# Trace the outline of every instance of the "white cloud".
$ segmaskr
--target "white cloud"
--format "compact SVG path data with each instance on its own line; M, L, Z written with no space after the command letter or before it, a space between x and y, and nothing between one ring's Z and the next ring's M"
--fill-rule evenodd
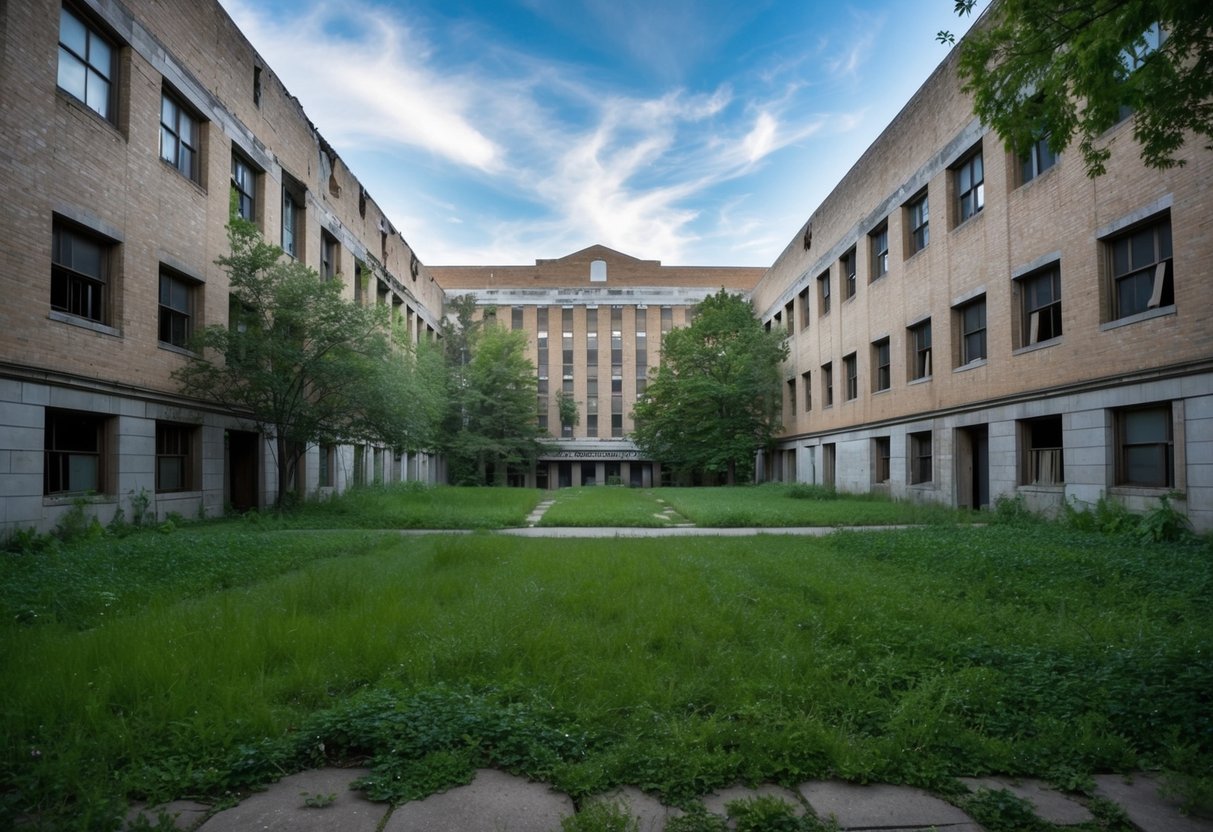
M303 7L295 15L276 15L248 0L223 0L230 15L292 93L299 98L310 118L335 146L363 145L388 146L402 144L419 147L463 165L490 171L500 165L500 148L473 124L476 80L435 71L427 44L398 17L386 11L357 2Z

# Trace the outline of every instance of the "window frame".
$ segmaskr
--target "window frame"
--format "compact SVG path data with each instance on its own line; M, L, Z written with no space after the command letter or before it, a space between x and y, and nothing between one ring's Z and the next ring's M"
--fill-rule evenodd
M158 339L160 344L188 350L188 344L196 328L197 310L199 305L197 298L198 288L201 284L162 265L159 271L158 290ZM175 304L174 289L180 289L184 294L184 307Z
M909 485L915 485L929 484L933 482L933 439L932 430L911 432L907 434L909 466Z
M1174 256L1171 219L1168 211L1105 237L1102 241L1105 250L1111 320L1116 321L1174 306ZM1126 311L1122 302L1122 289L1131 279L1137 285L1144 276L1149 280L1150 292L1140 309L1135 306ZM1134 267L1132 263L1134 255L1133 241L1148 231L1151 235L1152 259L1147 265ZM1123 242L1130 244L1126 256L1126 271L1118 274L1117 259L1117 248ZM1165 230L1165 247L1159 232Z
M830 300L831 296L830 281L831 277L830 270L828 269L817 277L818 313L819 317L823 317L829 315L831 306Z
M1062 415L1058 414L1019 420L1018 429L1021 446L1019 475L1018 482L1019 486L1040 487L1064 486L1065 482L1064 439L1064 428ZM1056 437L1057 445L1039 444L1040 434L1045 432Z
M871 440L872 456L872 484L877 485L883 485L891 482L891 436L873 436Z
M321 257L320 266L320 275L323 280L336 280L340 272L339 268L340 246L336 237L328 231L322 228L320 250Z
M162 88L160 115L160 159L186 178L198 185L202 184L201 174L203 121L182 97L165 84ZM167 154L166 136L171 137L175 147L171 159ZM188 126L190 137L188 141L183 138L184 126ZM166 112L166 107L171 107L173 111L171 118ZM184 155L183 151L188 151L188 156ZM172 124L167 123L166 119L171 120Z
M984 208L984 164L982 148L979 147L965 156L953 169L953 175L955 186L957 217L957 226L964 223L981 213Z
M857 353L853 352L843 358L845 381L845 386L844 393L845 401L855 401L859 396L858 373L858 366Z
M1038 178L1056 165L1060 157L1059 153L1054 152L1049 143L1051 136L1047 132L1034 140L1027 150L1018 154L1020 185L1025 185Z
M823 388L823 409L834 407L833 369L832 362L827 362L821 366L821 380Z
M46 407L44 411L43 468L43 497L57 497L93 493L106 493L108 469L107 451L109 414ZM74 457L92 459L92 473L89 484L80 483L81 487L73 487ZM87 431L94 433L91 440L76 447L69 447ZM73 420L75 425L64 424Z
M55 217L52 226L51 279L50 304L53 311L106 326L110 323L110 310L114 284L113 265L116 242L91 230ZM71 252L72 246L65 252L65 244L77 242L97 248L97 272L93 274L82 270L83 264L76 261Z
M1021 348L1051 342L1063 335L1062 304L1060 281L1060 262L1056 262L1017 278L1016 282L1020 297L1019 301L1020 321L1019 334ZM1038 294L1037 290L1041 283L1048 280L1051 296L1047 303L1037 303ZM1048 331L1047 337L1041 337L1041 331Z
M929 235L929 195L928 190L924 189L906 203L906 208L908 240L908 256L912 256L927 248L930 242Z
M197 426L171 422L157 421L155 427L155 493L176 493L197 490L194 477L195 463L195 439ZM162 462L167 460L176 460L180 462L179 482L166 485L162 477Z
M857 292L857 264L856 249L853 245L847 252L843 254L839 261L844 293L844 301L854 298Z
M890 337L884 337L872 343L873 388L873 392L881 392L891 389L891 341Z
M1115 481L1117 486L1138 488L1171 489L1176 488L1175 441L1174 410L1171 402L1157 402L1137 406L1122 408L1115 410L1116 452ZM1128 457L1131 448L1154 448L1161 452L1162 477L1149 480L1130 479L1133 466ZM1128 421L1132 417L1151 413L1157 414L1165 427L1165 437L1162 441L1142 442L1130 442Z
M869 283L888 275L889 269L889 234L888 223L887 219L869 232L870 248L870 274Z
M237 216L251 223L257 223L257 194L258 178L262 173L244 155L233 149L232 157L231 186L236 195L234 208ZM247 214L245 207L247 203Z
M907 341L910 352L910 360L908 370L908 381L913 382L930 379L933 374L933 348L932 321L929 317L908 327L909 336ZM925 332L925 339L921 338Z
M988 327L986 301L986 295L982 294L955 307L958 325L957 330L958 368L968 366L988 359ZM975 354L969 338L980 336L980 354ZM980 312L980 323L970 320L970 312Z
M116 78L121 44L93 21L90 17L83 14L74 6L64 3L60 8L58 40L58 59L56 65L56 84L58 88L112 125L117 126L117 89ZM85 35L84 49L86 54L80 56L78 49L64 40L64 17L70 18L80 25ZM83 97L76 90L64 85L64 55L83 69ZM96 99L89 101L89 80L95 76L105 84L104 95L99 99L103 102L104 110L97 108ZM99 41L108 51L108 66L102 67L101 62L93 60L94 41Z

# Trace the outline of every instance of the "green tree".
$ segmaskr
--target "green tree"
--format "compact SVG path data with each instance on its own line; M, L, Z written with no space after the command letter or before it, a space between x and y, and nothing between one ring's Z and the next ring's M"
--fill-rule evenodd
M474 298L464 296L450 300L455 319L443 324L446 361L448 366L448 394L443 445L451 481L457 484L504 484L510 467L529 468L546 449L536 421L537 384L535 368L527 356L526 335L493 323L491 318L474 319Z
M229 273L230 291L229 326L211 325L196 333L191 343L198 356L173 374L184 394L225 403L271 438L278 476L277 506L281 506L298 463L309 446L321 442L381 442L400 449L416 449L431 442L444 388L433 358L413 353L405 344L393 344L386 310L362 307L342 299L340 282L322 280L315 271L284 255L281 249L264 241L254 225L234 216L228 228L231 253L216 262Z
M1177 155L1190 137L1198 136L1208 148L1213 137L1213 5L1206 0L1090 0L1084 3L1060 3L1055 0L997 0L960 44L959 71L965 90L973 94L976 114L1013 149L1022 153L1043 138L1054 152L1065 150L1076 138L1089 177L1103 175L1110 150L1101 136L1130 111L1135 113L1133 132L1145 164L1159 170L1185 164ZM958 15L971 13L976 0L954 0ZM940 41L955 41L947 31L938 33Z
M580 422L580 415L578 402L572 395L561 390L556 393L557 410L562 428L562 433L564 427L575 428Z
M747 301L722 289L699 304L694 321L689 327L672 330L663 338L661 366L653 373L650 384L634 409L634 441L648 455L677 469L724 475L729 485L751 477L756 451L768 446L781 425L782 392L780 364L789 355L782 332L764 330Z

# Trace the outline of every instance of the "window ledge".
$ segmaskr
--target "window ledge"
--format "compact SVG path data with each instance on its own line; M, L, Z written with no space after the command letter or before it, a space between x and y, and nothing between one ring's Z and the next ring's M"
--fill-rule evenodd
M168 491L159 491L155 492L156 499L160 501L180 500L195 499L200 498L203 494L202 490L192 489L190 490Z
M190 358L201 358L200 354L194 351L166 342L158 341L158 347L163 350L175 353Z
M1022 182L1017 186L1016 190L1023 191L1032 187L1037 183L1043 180L1047 180L1055 170L1060 166L1060 154L1054 164L1044 171L1038 174L1030 180L1026 182Z
M1175 486L1149 486L1127 485L1116 485L1109 489L1110 494L1116 496L1130 496L1153 497L1169 496L1176 491Z
M177 177L193 186L203 196L207 196L207 191L201 182L183 173L175 165L162 158L160 160L163 167L173 172Z
M872 391L872 395L875 396L885 394L892 392L891 384L889 387L878 389Z
M933 375L927 375L919 378L912 379L907 382L908 385L916 385L921 384L928 383L932 381Z
M985 357L980 359L976 359L966 364L960 366L953 369L953 373L959 373L986 366L989 361Z
M908 263L921 255L928 250L930 243L904 257L903 262Z
M885 272L875 277L870 278L868 282L869 286L877 284L886 279L889 275L889 271L885 271Z
M1045 484L1039 484L1035 483L1029 484L1021 484L1017 486L1017 491L1029 493L1062 494L1065 490L1065 483Z
M122 337L121 331L113 327L85 318L56 310L51 310L48 314L49 319L114 337Z
M1152 319L1176 314L1176 306L1172 304L1167 306L1149 310L1139 313L1103 323L1100 327L1101 331L1106 331Z
M77 112L87 115L97 123L112 131L116 137L126 143L127 138L121 129L114 123L77 98L71 93L57 86L56 91L58 99Z
M75 493L60 493L43 496L43 507L49 507L71 505L82 499L87 505L107 505L120 503L120 499L117 495L105 494L90 494L77 492Z
M1063 340L1062 335L1057 337L1018 348L1012 352L1013 357L1023 354L1032 352L1061 344Z

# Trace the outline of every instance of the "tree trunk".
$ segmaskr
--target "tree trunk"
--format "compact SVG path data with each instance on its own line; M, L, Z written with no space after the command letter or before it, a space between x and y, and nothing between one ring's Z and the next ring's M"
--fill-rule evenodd
M730 459L727 468L726 485L733 486L735 482L736 464L735 460Z
M276 510L282 511L284 496L288 480L287 440L280 432L275 439L277 475L278 479L275 506Z

